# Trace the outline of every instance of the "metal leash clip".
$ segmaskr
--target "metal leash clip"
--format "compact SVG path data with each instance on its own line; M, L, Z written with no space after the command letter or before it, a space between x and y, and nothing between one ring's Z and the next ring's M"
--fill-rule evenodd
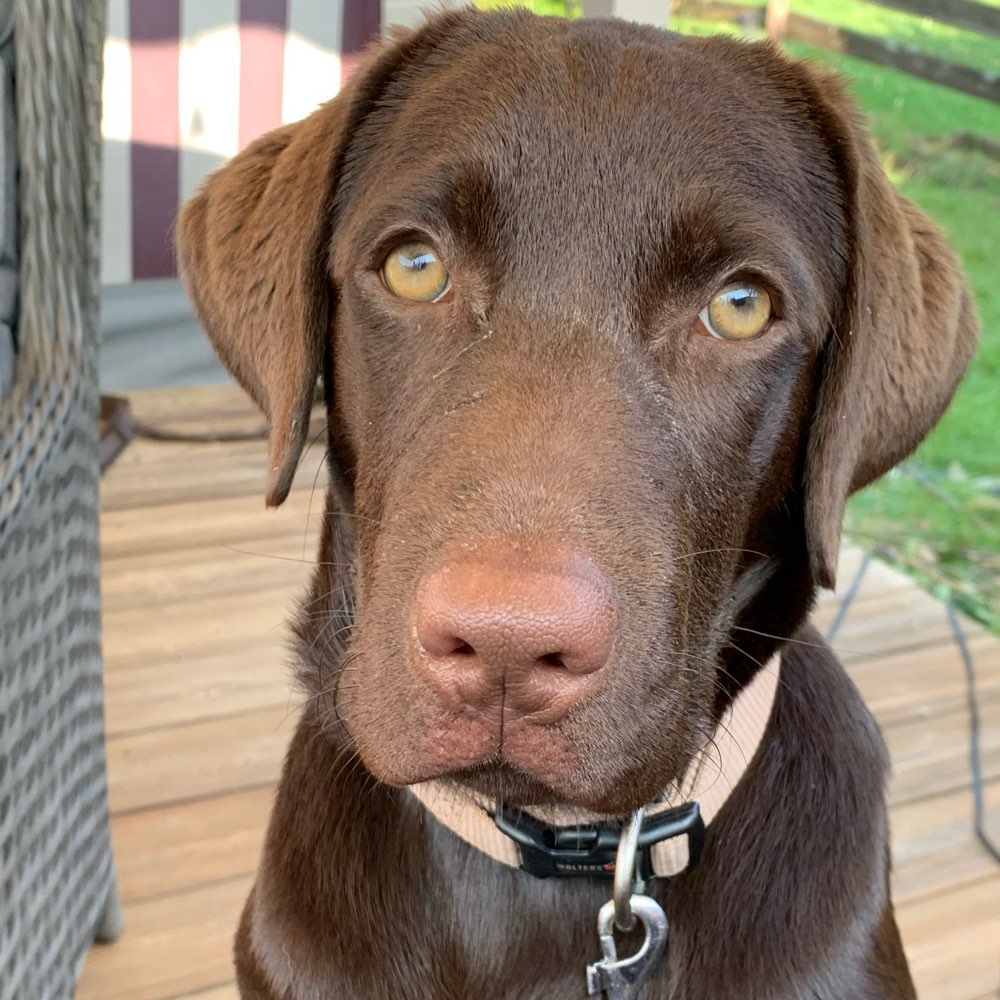
M644 884L635 878L636 854L644 810L640 808L635 812L620 839L615 865L613 898L600 909L598 917L598 931L603 957L587 967L587 983L589 996L603 996L608 1000L636 1000L664 954L668 932L667 918L660 904L644 893ZM613 929L629 930L634 926L637 917L645 932L645 939L639 950L630 957L618 959Z

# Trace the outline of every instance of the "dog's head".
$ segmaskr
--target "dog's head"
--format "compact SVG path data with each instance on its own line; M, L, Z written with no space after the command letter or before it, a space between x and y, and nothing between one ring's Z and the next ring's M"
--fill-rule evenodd
M615 22L575 22L468 10L444 14L376 49L342 94L307 119L262 138L212 177L185 209L179 225L180 257L196 306L220 355L271 420L268 504L286 496L303 445L317 373L327 386L332 480L324 544L310 602L298 625L306 679L332 729L335 717L371 773L389 783L407 783L446 774L517 803L559 800L617 813L649 799L684 768L727 699L805 616L816 584L832 584L845 498L911 451L944 409L974 347L975 323L963 281L936 228L891 188L839 82L764 45L689 38Z

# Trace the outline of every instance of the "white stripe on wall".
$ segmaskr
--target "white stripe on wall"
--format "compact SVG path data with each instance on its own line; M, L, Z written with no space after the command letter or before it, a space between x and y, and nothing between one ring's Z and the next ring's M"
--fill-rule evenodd
M239 144L239 87L240 75L239 0L181 0L181 37L179 83L180 142L180 203L193 194L206 174L237 152Z
M384 30L388 26L396 26L415 27L423 23L427 16L435 10L449 6L457 6L457 3L439 0L433 7L429 6L425 7L411 0L382 0L381 7L381 23Z
M128 282L132 279L131 132L132 111L131 102L131 58L129 45L128 0L110 0L108 10L108 32L104 48L104 76L102 96L102 134L104 139L102 209L102 281L106 284Z
M317 106L333 97L339 89L342 0L332 0L328 3L317 3L313 0L289 0L288 19L288 33L285 40L282 116L283 123L296 121L310 114Z

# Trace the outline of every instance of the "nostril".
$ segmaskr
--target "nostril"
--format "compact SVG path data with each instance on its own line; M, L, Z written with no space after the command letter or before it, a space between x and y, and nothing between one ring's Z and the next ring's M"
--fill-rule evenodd
M428 654L436 658L470 658L476 656L476 649L462 637L447 629L424 628L418 630L418 636L423 647Z
M538 662L543 665L555 668L565 668L566 664L562 654L557 652L543 654L538 658Z

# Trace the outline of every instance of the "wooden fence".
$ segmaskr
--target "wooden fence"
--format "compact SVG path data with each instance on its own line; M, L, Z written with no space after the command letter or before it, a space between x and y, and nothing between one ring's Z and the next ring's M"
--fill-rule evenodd
M868 35L811 18L791 10L789 0L769 0L762 6L716 0L679 0L673 7L678 13L705 19L737 22L747 27L763 27L774 39L789 38L864 59L1000 104L1000 73L972 67L923 52L912 47ZM1000 36L1000 9L968 0L871 0L877 4L979 33Z

